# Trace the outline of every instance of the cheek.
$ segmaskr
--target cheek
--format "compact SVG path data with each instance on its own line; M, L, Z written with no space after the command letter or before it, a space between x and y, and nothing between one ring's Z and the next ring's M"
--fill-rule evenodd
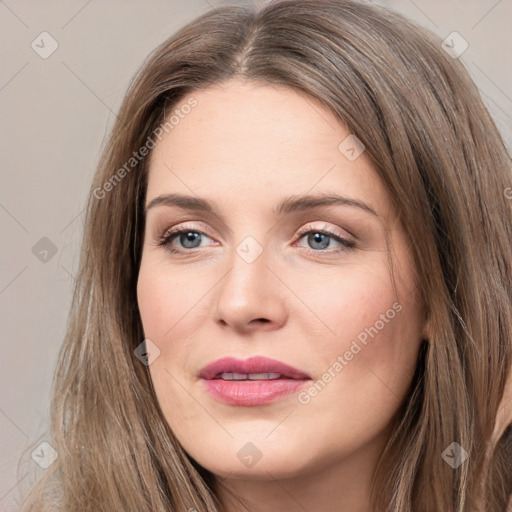
M171 269L159 258L148 258L141 265L137 286L137 296L145 339L150 339L159 348L159 355L149 366L151 375L159 401L166 407L168 402L177 401L171 405L184 405L183 411L185 411L188 398L182 387L198 369L193 365L201 348L198 344L198 338L206 339L206 335L198 336L198 330L209 320L212 306L208 301L208 293L214 284L217 273L210 280L206 272L184 272L175 268ZM161 400L165 396L164 404Z
M175 426L176 414L170 415L169 410L179 411L178 416L183 416L182 421L186 421L187 397L175 379L182 383L183 377L179 374L184 370L182 362L188 359L188 354L193 348L193 341L187 341L190 333L190 318L196 317L198 306L192 308L193 304L197 303L200 292L196 287L197 283L192 283L187 278L187 283L183 282L184 278L179 278L179 273L171 272L160 262L151 262L143 259L140 270L137 285L137 296L145 339L150 339L159 348L159 355L149 366L150 373L158 400L168 418L172 418L171 426Z
M169 325L169 316L172 314L173 296L176 292L174 286L169 286L166 279L160 274L153 272L142 264L137 285L137 298L145 335L148 338L156 340L160 339L161 332L165 325Z
M304 297L304 303L313 314L309 318L315 316L323 335L318 342L331 346L351 340L366 328L372 325L390 308L396 300L386 266L375 262L375 264L349 268L320 276L316 275L298 281L294 289L298 297Z
M420 308L410 282L404 280L397 282L398 296L394 290L386 263L374 264L349 270L329 279L325 277L312 283L303 281L298 293L307 298L308 308L316 313L314 321L299 320L309 342L306 352L315 354L316 370L315 378L321 380L315 390L311 389L311 397L320 405L327 407L332 403L339 414L338 405L342 410L379 411L385 416L386 412L381 408L392 410L406 392L415 369L420 339ZM304 404L308 401L308 397L304 395Z
M166 339L173 336L175 332L182 330L190 320L187 314L195 312L207 290L201 287L202 279L191 279L191 277L177 271L172 272L159 262L152 264L142 262L137 285L137 297L143 325L145 336L155 341L158 345L163 344ZM196 308L192 311L194 304L196 304Z

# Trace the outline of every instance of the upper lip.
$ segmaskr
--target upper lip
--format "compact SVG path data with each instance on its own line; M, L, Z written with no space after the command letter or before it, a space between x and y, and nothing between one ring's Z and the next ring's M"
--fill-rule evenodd
M203 368L200 372L199 377L208 380L214 379L218 375L222 373L239 373L246 374L269 373L279 373L283 378L298 379L310 379L309 375L293 367L275 359L259 356L255 356L244 360L238 359L231 357L224 357L214 361Z

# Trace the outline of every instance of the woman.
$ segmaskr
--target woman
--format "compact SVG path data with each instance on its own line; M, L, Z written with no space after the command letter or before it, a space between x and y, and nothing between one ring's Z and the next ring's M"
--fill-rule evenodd
M24 510L271 511L277 510L368 511L504 511L512 493L510 387L512 356L512 203L505 193L512 183L510 157L464 66L443 50L437 38L393 12L348 0L285 0L259 8L221 7L198 18L156 49L130 86L92 184L79 274L68 331L55 376L50 443L59 454L26 501Z

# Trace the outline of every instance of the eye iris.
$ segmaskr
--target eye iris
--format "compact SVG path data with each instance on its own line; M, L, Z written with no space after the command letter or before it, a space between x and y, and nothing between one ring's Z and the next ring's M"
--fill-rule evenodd
M329 244L329 236L322 233L314 233L309 235L308 239L309 242L314 243L321 242L321 247L315 247L322 249L326 248ZM323 240L322 242L322 238L323 236Z
M182 233L179 238L180 238L180 243L182 243L184 247L190 248L194 248L198 246L197 245L191 246L187 245L188 242L192 242L198 241L201 235L200 233L194 232L185 232L187 233Z

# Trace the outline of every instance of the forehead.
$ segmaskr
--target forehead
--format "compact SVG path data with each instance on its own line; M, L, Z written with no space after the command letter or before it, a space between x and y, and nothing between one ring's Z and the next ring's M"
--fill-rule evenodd
M156 145L151 155L147 196L148 200L162 193L178 192L196 195L231 204L238 198L248 208L273 207L281 197L296 194L334 192L371 202L378 211L385 212L389 207L386 191L370 160L364 152L351 162L339 146L351 133L329 110L313 97L284 86L263 85L249 82L229 82L223 85L195 91L181 100L168 115L177 114L172 126ZM182 109L193 98L195 107Z

